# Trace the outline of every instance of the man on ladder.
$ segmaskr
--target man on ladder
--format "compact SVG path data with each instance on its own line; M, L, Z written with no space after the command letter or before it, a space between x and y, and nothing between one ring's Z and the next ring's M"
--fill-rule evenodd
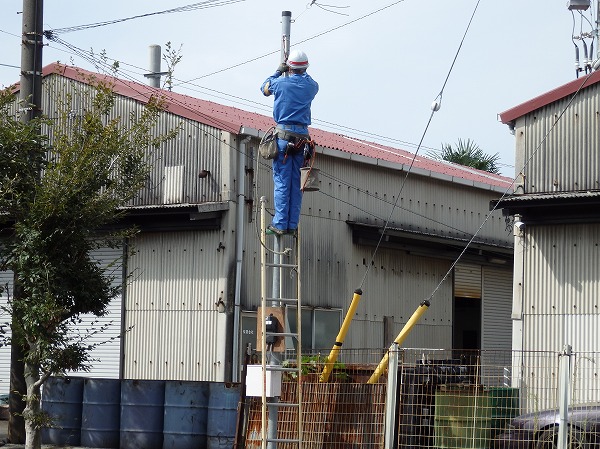
M308 127L311 123L311 104L318 91L318 84L305 72L309 65L307 55L302 50L292 50L286 62L280 65L274 75L268 77L262 85L261 90L265 96L274 95L273 117L276 123L278 154L273 160L274 200L275 214L271 224L268 228L267 232L272 234L281 235L288 233L296 235L300 216L302 198L300 169L304 162L306 156L303 150L304 145L297 145L303 139L309 140ZM289 71L289 76L280 76Z

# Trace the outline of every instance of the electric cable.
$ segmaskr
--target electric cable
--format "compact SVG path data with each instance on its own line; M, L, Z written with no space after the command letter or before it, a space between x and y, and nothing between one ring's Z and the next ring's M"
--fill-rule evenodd
M300 41L292 46L299 45L322 36L329 33L345 27L378 13L398 4L403 2L405 0L399 0L379 9L366 14L358 18L341 25L322 32ZM195 81L204 78L227 71L272 55L280 53L280 49L256 57L213 72L188 80L187 82ZM174 87L187 83L183 82L178 84L174 84Z
M581 70L580 66L579 53L579 48L576 42L575 41L575 29L576 23L575 16L573 11L571 11L572 17L572 28L571 39L575 49L575 65L576 75L577 79L579 77L579 73Z
M62 34L87 29L100 27L151 16L175 13L193 11L191 10L205 9L228 5L245 1L246 0L207 0L205 1L171 9L156 12L148 13L112 20L81 25L47 30L45 32L53 34Z
M316 6L325 11L336 14L341 15L348 16L348 14L340 12L341 11L335 11L335 8L340 9L344 9L349 7L347 6L339 6L333 5L319 4L314 1L310 4ZM334 8L332 9L327 9L329 8Z
M385 223L379 239L372 254L370 262L367 266L359 287L361 290L367 277L375 257L382 242L401 194L408 178L411 172L422 143L427 133L434 114L439 110L439 104L441 104L442 96L459 54L479 5L481 0L478 0L475 7L462 38L442 87L436 99L439 98L439 103L437 103L437 108L433 107L417 148L407 170L406 174L403 178L399 191L389 216ZM478 234L474 234L472 238L465 248L465 252L474 237Z
M510 186L505 191L489 212L479 227L460 254L451 265L449 269L437 285L428 298L430 301L441 287L443 283L449 276L456 265L465 253L470 245L494 212L496 211L499 203L508 195L516 180L516 178L514 178ZM550 127L540 142L532 152L521 168L520 172L523 172L541 148L573 102L577 97L593 73L591 71L583 80L576 92L571 97L561 112L555 119Z
M0 33L6 34L20 39L21 38L23 37L20 35L15 34L4 30L0 30Z

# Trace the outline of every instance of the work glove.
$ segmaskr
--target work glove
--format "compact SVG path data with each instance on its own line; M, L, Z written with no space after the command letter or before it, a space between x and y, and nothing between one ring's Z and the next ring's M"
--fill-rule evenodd
M278 66L277 70L278 72L283 73L287 72L289 70L289 66L287 65L288 64L282 63Z

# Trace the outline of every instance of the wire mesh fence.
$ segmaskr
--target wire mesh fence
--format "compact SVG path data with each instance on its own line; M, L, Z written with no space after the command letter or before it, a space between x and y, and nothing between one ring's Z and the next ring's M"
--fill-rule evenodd
M394 412L394 441L385 446L399 448L537 449L558 447L560 376L561 365L568 368L567 385L570 407L564 416L568 425L567 433L568 448L600 447L600 383L598 377L598 353L575 352L570 356L555 352L482 351L416 349L399 349L398 354L398 380L395 386L397 402L393 410L386 404L387 380L385 374L373 384L366 384L385 352L380 350L341 350L329 383L321 382L319 378L326 356L320 354L304 355L300 383L284 375L281 402L294 402L298 385L302 391L302 448L383 448L387 413ZM276 439L297 439L300 418L297 409L284 410L279 408L273 422ZM245 448L261 447L261 397L249 400ZM296 448L298 443L277 443L277 448ZM560 365L566 356L570 363Z

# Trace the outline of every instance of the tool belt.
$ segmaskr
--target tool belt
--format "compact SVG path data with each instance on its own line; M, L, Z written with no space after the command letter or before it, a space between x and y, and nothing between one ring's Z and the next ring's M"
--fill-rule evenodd
M277 135L277 138L288 141L294 143L301 139L305 139L309 140L310 138L308 134L301 134L292 132L288 130L285 130L279 127L275 127L275 131Z

